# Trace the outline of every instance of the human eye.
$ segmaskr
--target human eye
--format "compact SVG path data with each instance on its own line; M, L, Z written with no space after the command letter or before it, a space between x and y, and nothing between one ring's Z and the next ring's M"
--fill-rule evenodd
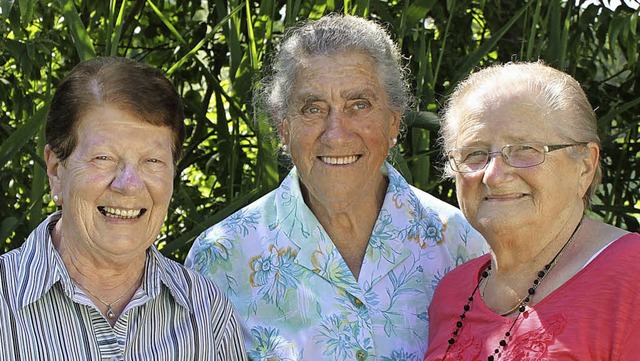
M168 162L166 161L166 157L149 157L143 160L147 168L150 170L156 171L165 169L167 166Z
M322 104L321 104L316 101L307 101L302 106L300 111L303 116L308 117L315 117L323 113L324 111Z
M104 154L98 154L90 157L89 163L97 169L104 170L109 170L114 168L117 163L116 159L112 155Z
M358 100L353 102L351 106L351 109L356 110L363 110L367 109L371 107L371 103L367 100L361 99L363 100Z
M486 150L470 148L466 149L462 149L460 154L460 158L462 163L471 164L476 164L485 163L488 153Z
M320 113L320 109L316 106L307 106L302 109L302 113L305 114L316 114Z
M98 154L100 155L96 155L91 158L91 163L92 163L100 167L107 167L111 165L116 163L116 162L113 156L102 154Z
M537 156L542 153L541 147L536 144L531 144L525 143L523 144L518 144L510 145L506 147L505 152L509 158L522 158L533 157Z

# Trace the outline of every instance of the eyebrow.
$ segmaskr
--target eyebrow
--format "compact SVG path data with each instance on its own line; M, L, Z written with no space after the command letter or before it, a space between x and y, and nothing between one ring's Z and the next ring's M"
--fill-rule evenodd
M367 87L363 89L352 89L341 92L341 97L345 99L356 99L365 98L369 99L378 100L378 95L371 88Z
M347 89L340 92L340 98L350 100L353 99L369 99L378 100L379 96L369 87L354 89ZM326 97L315 92L303 92L295 96L294 101L303 103L308 104L317 101L324 101Z
M300 103L307 104L318 101L322 101L323 97L315 93L309 92L304 92L306 93L301 93L291 98L294 104L295 103Z

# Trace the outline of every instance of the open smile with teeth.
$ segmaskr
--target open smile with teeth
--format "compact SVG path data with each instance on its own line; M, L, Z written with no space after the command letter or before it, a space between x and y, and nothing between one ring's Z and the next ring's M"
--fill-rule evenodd
M110 207L101 206L97 208L103 215L110 218L123 219L133 219L137 218L141 216L146 212L146 208L136 209L137 210L127 209L122 209Z
M318 157L322 162L333 165L346 165L351 164L357 161L361 156L362 155L352 155L350 156L344 156L336 157L326 156L322 156Z

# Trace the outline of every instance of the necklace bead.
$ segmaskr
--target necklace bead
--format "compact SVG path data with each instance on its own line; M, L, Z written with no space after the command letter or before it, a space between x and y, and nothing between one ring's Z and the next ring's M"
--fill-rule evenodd
M548 274L558 261L562 255L564 251L574 238L575 235L580 228L584 218L583 216L569 238L549 263L545 265L543 270L537 272L537 277L533 282L533 286L527 290L528 295L517 303L513 309L501 315L504 316L511 314L517 307L518 313L511 324L508 330L498 344L504 349L508 346L507 339L511 336L511 332L522 314L526 311L527 305L531 300L531 296L535 294L537 288L542 281ZM466 318L466 313L470 310L475 294L479 289L482 282L487 279L490 274L491 268L491 264L489 264L486 269L482 272L477 284L463 307L464 312L460 316L460 320L456 322L456 329L452 332L452 336L448 341L448 346L441 360L445 361L448 354L455 342L463 325L462 321ZM490 361L494 361L500 355L500 349L496 348L493 353L486 358Z

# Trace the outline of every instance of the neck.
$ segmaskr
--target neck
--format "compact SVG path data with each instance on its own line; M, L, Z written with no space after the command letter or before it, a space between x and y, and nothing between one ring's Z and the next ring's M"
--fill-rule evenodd
M144 272L145 254L136 258L128 258L129 262L111 262L103 257L82 251L65 241L58 223L52 231L52 237L54 245L62 260L65 267L74 283L81 288L103 314L107 315L110 308L118 316L130 300L140 284ZM107 321L113 326L118 317L108 317Z
M521 275L533 269L537 269L546 264L561 248L571 236L576 226L583 217L583 213L573 213L556 222L545 229L531 229L524 227L499 233L493 232L486 238L491 248L493 274L506 277Z
M146 252L134 255L113 255L100 253L86 246L87 242L72 240L65 237L60 221L55 226L51 233L53 243L71 277L80 281L84 281L88 284L93 284L98 288L104 288L108 289L131 281L132 278L139 278L142 274L146 257Z
M383 176L381 180L372 191L363 193L356 199L351 199L344 202L336 203L327 202L323 200L315 199L309 196L305 196L306 203L314 214L341 254L356 279L363 261L367 246L385 197L389 179Z
M572 244L583 222L582 217L575 227L571 228L568 236L559 244L555 243L542 251L533 259L516 270L512 270L500 272L495 268L499 263L492 262L488 276L482 279L483 284L481 294L487 307L504 316L511 314L521 306L532 302L533 293L527 290L536 290L550 273L554 272L557 264ZM546 281L541 292L536 292L535 303L559 286L557 282L547 285ZM531 284L531 278L537 274L537 279Z

